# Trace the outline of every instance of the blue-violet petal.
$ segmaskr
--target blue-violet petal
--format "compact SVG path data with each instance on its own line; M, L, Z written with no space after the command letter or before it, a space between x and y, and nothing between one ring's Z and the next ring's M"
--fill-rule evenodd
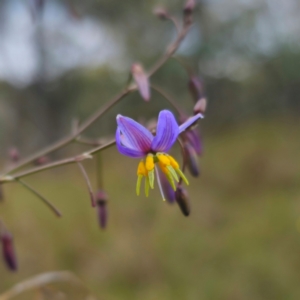
M167 152L172 146L175 142L179 134L179 128L174 116L171 112L167 110L162 110L159 114L157 126L156 131L156 135L153 140L152 143L151 148L153 151L160 152Z

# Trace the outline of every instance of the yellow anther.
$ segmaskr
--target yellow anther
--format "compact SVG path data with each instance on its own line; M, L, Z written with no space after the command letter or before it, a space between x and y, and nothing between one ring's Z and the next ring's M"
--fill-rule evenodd
M145 165L147 171L150 171L154 169L154 158L152 154L148 154L146 158L146 162Z
M159 161L158 164L160 168L164 174L169 174L169 172L166 166L165 167L165 163L164 165L163 163Z
M171 164L171 162L168 156L162 153L157 153L157 155L156 156L160 163L165 164L163 165L167 166Z
M179 164L178 163L172 156L168 155L168 158L172 167L176 170L177 169L179 169Z
M141 160L138 166L137 173L138 177L140 175L147 176L147 172L145 164L143 160Z

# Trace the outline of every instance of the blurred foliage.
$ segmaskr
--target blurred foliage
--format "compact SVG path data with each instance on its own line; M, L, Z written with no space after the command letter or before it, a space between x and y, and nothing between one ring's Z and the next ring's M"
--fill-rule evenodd
M178 54L196 73L204 78L209 103L206 118L202 125L205 144L205 155L201 161L202 176L200 180L192 180L189 190L192 203L192 215L188 220L181 215L179 209L160 202L157 190L149 199L139 199L134 195L136 165L129 159L118 156L115 150L105 152L104 173L105 186L110 198L110 215L108 232L99 232L95 211L91 209L83 180L73 166L25 178L63 209L64 217L58 221L31 195L15 184L4 186L5 201L1 206L1 215L14 234L20 262L20 272L10 275L0 263L0 293L29 277L43 272L66 269L73 272L101 299L213 299L264 300L299 299L300 205L299 120L300 66L299 1L239 0L199 1L193 29ZM0 43L8 30L8 18L13 18L6 8L16 2L32 17L33 31L30 38L38 63L34 75L27 83L20 84L15 78L2 76L0 84L0 137L2 158L11 145L17 146L23 156L70 132L73 119L83 120L122 89L126 84L130 67L133 62L139 61L148 69L163 52L176 33L171 23L158 21L151 12L156 5L164 5L180 18L183 1L99 0L40 1L2 0L0 4ZM105 36L119 42L115 45L121 53L116 60L92 64L82 64L83 56L78 55L78 64L65 69L61 67L71 48L81 53L85 43L72 40L60 27L54 32L46 26L47 12L51 11L51 5L56 5L57 12L67 11L68 23L82 28L86 20L96 23L99 31L103 30ZM154 90L151 102L146 104L136 92L115 107L87 132L87 136L99 137L105 134L113 134L115 127L115 114L121 113L141 120L155 116L158 110L171 107ZM168 91L183 108L191 113L193 103L187 89L188 73L174 60L170 60L151 80ZM61 44L69 46L68 50L52 54ZM32 3L45 3L44 7L35 7L32 13ZM93 175L94 170L92 162L88 162L89 173ZM0 58L5 58L5 47L1 47ZM58 70L55 76L49 76L49 70ZM82 146L76 146L72 151L82 150Z
M56 139L69 131L72 118L84 118L119 91L126 83L131 64L136 61L141 61L147 69L163 53L165 48L175 35L175 31L171 23L157 20L152 11L155 6L163 5L180 18L183 1L139 1L135 0L119 1L90 0L86 1L73 0L49 1L29 0L22 3L24 12L30 14L33 3L45 3L35 9L35 13L41 17L32 19L35 30L32 40L39 63L34 79L30 84L21 87L3 82L0 86L0 104L2 108L1 133L3 145L14 144L29 151ZM300 10L296 0L276 4L266 0L248 2L227 0L221 3L210 1L199 1L194 20L194 27L180 51L180 55L195 72L204 77L206 83L209 102L206 126L217 126L222 127L233 122L240 122L250 118L276 114L292 114L299 111L299 56L300 51L299 30L297 14ZM83 27L86 20L91 20L99 25L99 30L104 30L105 34L119 43L121 54L118 65L114 65L114 61L107 61L106 64L73 68L64 71L53 78L47 78L48 71L59 67L68 52L53 55L53 50L64 44L79 50L83 47L66 34L58 32L52 32L48 25L49 13L56 2L55 10L68 11L69 24ZM185 108L190 109L189 95L186 88L187 82L187 73L174 60L170 60L153 78L153 82L170 91ZM114 131L114 115L122 111L128 114L133 108L143 109L146 115L151 116L163 107L168 107L161 98L154 93L150 110L137 96L131 96L104 118L94 130L94 134L98 135L103 132ZM5 7L12 3L19 3L19 0L2 1L0 20L2 34L5 33L7 19ZM278 22L278 18L286 18L286 22ZM28 135L34 137L28 142Z
M5 291L13 284L38 273L56 270L69 270L78 276L99 299L240 299L275 300L299 298L300 207L299 120L283 119L279 128L277 119L260 122L252 122L220 132L213 137L206 137L205 150L206 154L200 161L202 175L200 179L191 179L189 191L193 211L188 219L182 216L177 206L162 202L158 190L152 191L149 198L135 196L135 162L117 155L116 150L108 150L103 154L106 191L109 195L109 225L106 232L98 229L96 213L90 206L85 184L75 165L49 173L38 174L26 179L63 210L63 217L58 220L33 196L15 184L5 186L5 196L7 200L1 207L1 213L16 237L16 247L19 257L20 271L16 274L9 274L0 263L0 291ZM94 166L92 162L87 162L89 173L93 174Z

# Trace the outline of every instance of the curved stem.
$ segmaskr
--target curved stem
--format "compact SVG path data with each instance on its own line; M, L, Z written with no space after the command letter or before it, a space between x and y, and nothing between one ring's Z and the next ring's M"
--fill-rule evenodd
M172 98L170 95L169 95L164 91L160 88L155 85L151 84L151 88L161 95L164 98L171 104L178 113L180 115L184 115L182 110L176 103Z
M8 174L16 171L40 157L55 151L63 147L73 141L79 135L88 128L99 118L112 107L128 94L136 89L136 86L132 86L132 87L125 90L119 94L106 104L97 111L80 126L79 127L76 133L71 134L70 136L66 137L38 152L29 157L22 160L16 165L7 170L4 174Z
M92 186L87 173L85 169L81 163L82 162L77 162L77 163L82 174L84 178L87 185L91 201L92 208L93 207L97 206L96 205L96 204L93 191Z
M61 213L54 205L38 192L33 188L29 185L20 179L17 179L17 182L24 186L24 187L30 191L43 201L44 204L54 212L56 216L61 217Z
M137 86L134 84L124 90L113 98L91 116L78 128L77 132L70 135L49 146L26 158L22 160L16 165L6 170L4 176L19 170L28 164L32 162L40 157L48 154L62 148L76 139L81 133L87 129L97 120L112 107L116 104L122 99L130 93L136 90ZM150 77L160 69L163 65L175 52L178 48L182 41L185 37L191 25L191 24L185 22L176 39L168 48L166 52L153 66L148 73L148 77ZM98 150L93 150L90 154L96 153ZM100 145L99 150L103 150ZM28 173L32 172L29 169Z
M178 48L182 41L185 37L189 29L191 24L186 24L182 29L179 34L177 38L174 42L174 43L169 46L164 56L162 56L150 70L148 73L149 78L151 76L159 70L163 65L175 52Z
M65 165L79 162L83 161L83 160L92 158L92 156L90 155L97 153L106 149L112 146L116 143L114 139L106 144L95 148L89 151L74 157L72 157L60 160L41 166L20 172L12 176L4 176L0 179L0 183L5 183L12 182L21 178L41 172L47 170L51 169Z

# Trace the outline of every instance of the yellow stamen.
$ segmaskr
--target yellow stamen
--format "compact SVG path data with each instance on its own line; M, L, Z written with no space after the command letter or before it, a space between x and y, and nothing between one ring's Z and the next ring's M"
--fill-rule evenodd
M166 155L162 153L157 153L157 155L156 156L160 163L165 164L163 165L167 166L171 164L171 162L167 155Z
M176 188L174 180L170 173L167 173L166 175L167 179L174 191L176 191Z
M145 167L148 172L153 170L154 168L154 159L153 154L148 154L146 158L146 160Z
M168 174L169 172L167 168L164 164L159 161L158 163L160 168L164 174Z
M184 174L179 167L177 170L176 168L176 171L178 174L183 180L186 184L186 185L190 185L189 184L188 180Z
M138 175L137 183L136 188L136 193L139 197L140 191L141 183L143 176L144 175Z
M155 176L154 173L154 169L152 169L152 170L148 172L148 177L147 177L149 180L149 184L152 189L154 189L154 180Z
M141 160L138 166L137 173L138 177L140 175L147 176L147 172L145 164L143 160Z
M147 198L149 195L149 187L150 189L149 179L147 176L145 179L145 194Z
M172 156L168 155L168 158L172 167L176 170L177 169L179 169L179 164L178 163Z
M175 171L172 166L167 166L167 168L169 172L174 178L178 183L179 181L179 179Z

